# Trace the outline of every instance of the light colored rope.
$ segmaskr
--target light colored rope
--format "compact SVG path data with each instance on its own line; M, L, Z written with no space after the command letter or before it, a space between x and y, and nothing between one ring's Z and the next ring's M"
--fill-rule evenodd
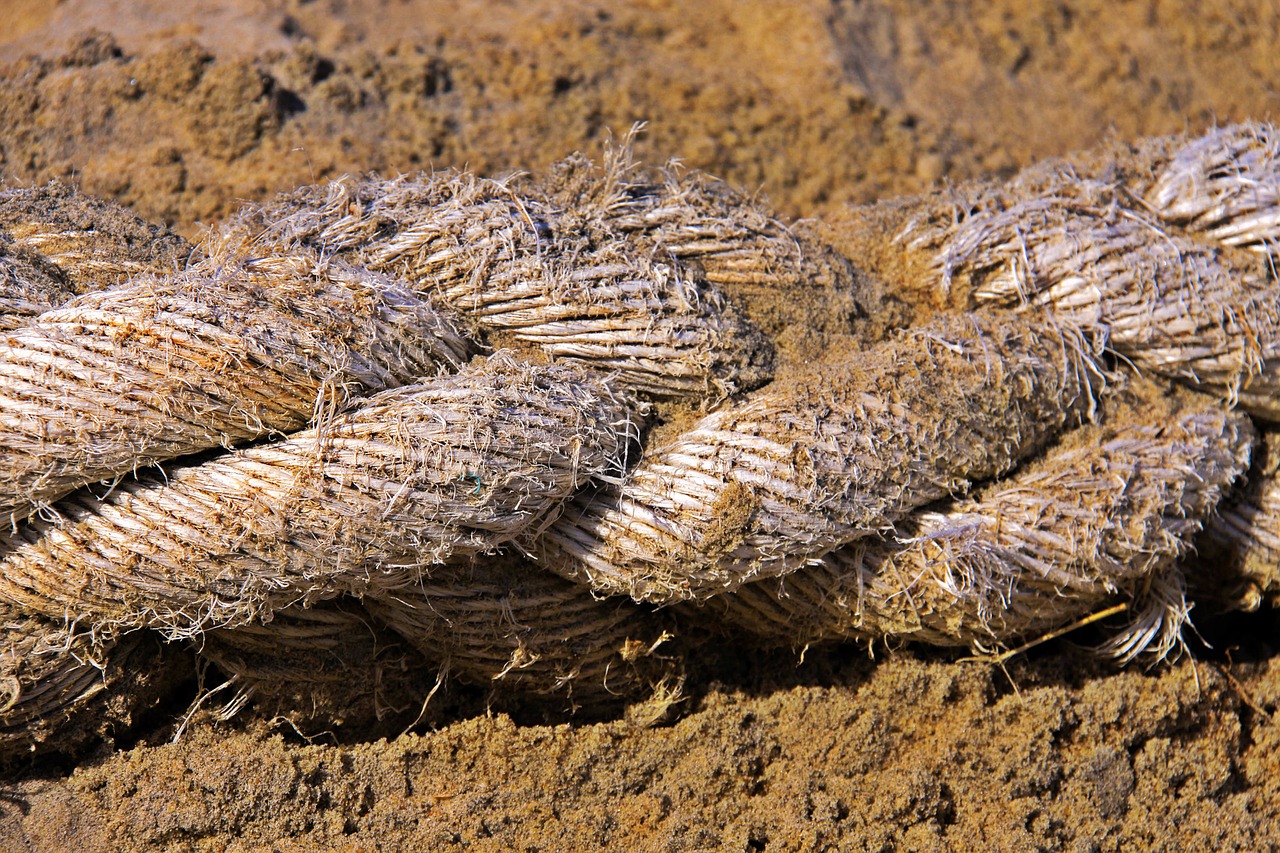
M1253 434L1246 417L1225 413L1203 400L1182 408L1148 399L1108 413L1103 424L1081 427L1061 449L1050 450L1042 460L944 510L914 514L888 537L870 539L825 555L818 563L778 581L753 584L717 601L731 620L756 633L798 646L823 639L911 639L937 645L963 645L982 652L1068 624L1121 597L1132 601L1128 627L1114 630L1110 648L1125 660L1143 648L1163 656L1177 645L1187 612L1180 567L1202 525L1231 483L1246 469Z
M342 406L354 395L400 385L461 363L470 348L454 320L390 279L302 253L226 264L206 262L174 277L137 277L124 286L84 294L0 338L0 522L9 524L82 485L127 474L154 463L211 448L226 447L304 427L320 405Z
M460 678L589 705L676 689L683 650L666 633L691 611L653 613L646 603L704 601L763 633L797 642L830 637L901 637L984 648L1062 624L1120 597L1132 607L1108 648L1120 657L1172 648L1185 615L1179 560L1246 462L1253 437L1246 416L1276 417L1277 291L1268 261L1237 249L1271 247L1272 130L1259 126L1168 154L1148 186L1105 185L1064 172L991 193L975 211L913 231L907 250L932 252L932 281L973 302L878 343L776 371L768 337L789 314L762 312L750 296L780 285L860 295L849 264L720 184L670 170L641 174L622 147L599 168L572 157L543 179L486 180L467 174L348 180L252 208L202 243L203 256L173 275L151 270L21 321L0 342L0 487L8 529L0 543L0 605L98 650L131 640L142 626L201 641L247 695L317 699L338 682L272 661L272 643L338 643L355 596L383 624ZM12 282L58 283L93 270L89 252L11 229L3 246ZM1216 392L1222 399L1115 410L1130 367ZM644 399L704 409L692 426L648 442ZM29 677L25 695L81 691L85 674L64 656L51 674ZM336 673L376 667L377 643L338 661ZM486 342L515 348L465 363ZM726 294L747 295L759 324ZM75 243L91 230L66 227L59 238Z
M942 317L871 350L823 364L707 416L668 444L652 449L622 484L580 497L543 536L541 558L549 568L601 592L666 603L726 593L759 578L786 574L839 545L885 530L916 507L965 490L970 482L997 476L1046 445L1063 428L1089 411L1101 372L1084 339L1072 331L995 313Z
M84 490L56 504L54 517L33 522L0 539L0 599L52 617L83 613L88 627L103 635L138 627L158 628L171 637L197 636L207 629L267 620L273 611L293 604L412 586L433 565L493 550L530 534L588 479L622 471L639 429L630 403L592 376L567 367L538 367L500 353L451 375L375 395L358 408L282 440L230 453L206 462L123 483L102 498Z

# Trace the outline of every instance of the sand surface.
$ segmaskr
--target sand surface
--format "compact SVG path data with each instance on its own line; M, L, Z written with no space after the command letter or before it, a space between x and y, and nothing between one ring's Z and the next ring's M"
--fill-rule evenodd
M0 175L14 185L64 178L190 236L225 217L240 201L351 172L469 166L484 174L540 168L577 149L592 153L639 121L649 122L636 154L655 165L674 157L766 197L784 216L840 222L846 206L980 176L1007 176L1022 165L1090 146L1280 114L1280 6L1246 1L1151 0L1143 3L904 0L673 3L290 0L214 0L192 15L185 4L114 0L9 0L0 32ZM41 851L592 850L1234 850L1280 846L1280 620L1274 611L1215 618L1202 607L1194 615L1205 640L1174 665L1120 671L1092 660L1067 638L996 667L926 650L845 647L765 652L708 641L692 665L685 698L659 726L637 725L643 714L591 721L540 713L487 711L482 694L446 690L414 733L395 738L297 731L251 713L226 723L197 711L174 743L175 725L203 686L193 681L86 756L35 758L0 775L0 849Z

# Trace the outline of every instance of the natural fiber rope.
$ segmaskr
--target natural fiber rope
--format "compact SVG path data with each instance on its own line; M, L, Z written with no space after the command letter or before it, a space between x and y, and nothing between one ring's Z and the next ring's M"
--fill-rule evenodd
M528 534L589 478L620 472L639 430L629 402L590 375L565 367L537 367L499 353L458 373L375 396L356 409L286 439L120 485L103 499L82 491L56 505L56 518L32 522L0 540L0 599L52 617L84 613L99 633L144 626L163 630L170 637L193 637L208 629L266 620L276 608L346 595L410 587L429 566L492 550Z
M597 169L573 157L542 182L457 175L354 181L305 191L248 212L204 242L205 257L173 277L149 273L41 314L0 339L0 443L11 531L0 545L0 600L26 620L66 620L68 642L103 648L139 626L197 639L218 628L209 647L248 693L336 704L327 676L274 666L268 650L334 637L354 621L342 599L361 596L378 619L459 676L594 703L677 684L681 651L667 638L668 617L604 593L663 603L720 596L741 622L776 634L780 607L801 638L902 636L985 647L1062 624L1118 595L1131 598L1136 614L1111 645L1124 658L1144 647L1167 652L1184 615L1177 561L1248 457L1248 421L1201 401L1158 428L1152 411L1110 416L1121 387L1101 359L1103 344L1143 370L1213 389L1262 418L1274 417L1275 278L1232 246L1269 250L1274 195L1241 187L1276 185L1270 128L1225 135L1235 166L1213 165L1213 147L1198 143L1158 164L1149 187L1106 186L1070 177L996 195L975 214L913 236L912 248L933 247L937 284L962 285L974 301L1020 308L940 315L877 346L783 372L771 386L725 401L772 378L772 345L716 285L739 294L781 283L856 291L848 264L818 242L787 230L749 201L697 176L637 177L623 151ZM690 398L716 410L640 454L643 407L616 388L660 399ZM82 489L25 522L24 514L85 482L117 477L166 459L255 439L258 445L185 460L96 496ZM56 263L3 233L13 281L58 280ZM478 342L472 329L564 366L541 366L502 352L446 376ZM504 547L530 551L563 578L487 555ZM965 491L1047 450L1043 460L963 501ZM1074 451L1052 441L1093 414L1095 403L1114 421L1073 431ZM377 660L377 642L336 661L336 673ZM46 689L83 678L63 656ZM1199 189L1216 199L1200 208L1186 200ZM891 530L911 541L886 545Z
M72 298L75 294L59 273L35 253L19 246L6 235L0 234L0 334L25 324L38 315Z
M385 719L419 711L426 686L436 677L437 665L421 657L405 640L378 625L359 604L348 600L330 600L309 607L291 606L274 613L270 622L208 631L197 645L202 656L227 674L237 693L223 705L220 715L229 719L251 701L265 714L287 718L296 726L328 728L335 726L373 726Z
M663 603L726 593L754 579L784 574L838 546L885 529L914 508L965 489L969 482L999 475L1044 446L1063 426L1082 416L1093 405L1092 386L1102 375L1084 340L1072 331L996 313L944 317L851 359L836 359L709 415L669 444L652 450L621 485L581 498L542 537L542 559L549 568L604 593Z
M85 196L56 180L41 187L0 189L0 232L14 246L38 259L42 265L57 271L68 294L79 294L118 284L138 274L171 274L185 267L194 249L185 239L160 226L147 222L128 210L111 202Z
M678 655L663 647L669 625L646 608L624 600L600 601L586 588L548 573L529 560L507 555L434 571L414 588L365 599L370 612L421 651L467 681L489 685L501 693L562 694L573 706L595 708L653 692L660 685L673 695L679 683Z
M1206 239L1268 254L1267 268L1273 281L1280 252L1280 132L1272 125L1246 123L1217 129L1185 146L1173 156L1144 195L1147 203L1158 216ZM1197 567L1204 575L1197 592L1231 608L1256 609L1263 601L1280 601L1280 480L1275 458L1276 434L1272 432L1263 436L1262 449L1246 481L1224 503L1220 514L1211 519L1203 547L1207 554ZM1274 298L1274 280L1261 298Z
M1280 132L1272 125L1249 122L1217 129L1185 146L1165 165L1157 179L1145 195L1148 206L1159 216L1226 246L1237 246L1275 255L1280 246Z
M123 286L85 294L9 333L0 343L0 522L11 522L85 484L133 472L152 463L214 447L229 446L303 427L321 404L342 406L351 395L395 387L461 362L469 347L453 320L400 285L375 274L297 253L276 258L201 264L175 277L139 277Z
M758 214L744 226L731 221L721 232L715 215L700 216L682 201L679 187L661 192L629 182L629 148L612 153L599 171L580 158L565 161L550 186L531 187L459 173L342 182L304 190L259 209L251 208L205 244L212 255L241 251L246 240L260 252L300 242L405 280L463 313L482 328L537 347L549 357L616 373L616 382L628 389L660 397L723 396L764 384L772 377L773 350L769 341L708 280L769 276L789 265L792 278L810 266L793 237ZM829 260L823 270L839 267Z
M135 716L146 712L180 676L183 655L160 648L154 637L137 634L115 641L99 642L63 622L33 616L9 605L0 604L0 760L48 747L66 751L128 727Z
M799 646L821 639L897 637L939 645L967 645L979 651L1051 629L1089 613L1121 594L1135 600L1128 627L1115 631L1114 652L1126 659L1147 646L1161 655L1175 646L1187 614L1178 562L1190 551L1195 536L1229 484L1247 468L1252 431L1245 417L1226 413L1206 402L1190 402L1181 412L1167 402L1153 411L1149 398L1106 414L1104 425L1081 427L1064 448L1051 450L1042 460L943 511L915 514L890 537L869 539L826 555L819 563L778 581L753 584L717 600L730 620L754 632Z
M1109 346L1140 369L1220 391L1228 400L1269 421L1280 419L1280 284L1256 258L1206 246L1176 234L1140 210L1122 207L1114 189L1067 175L1037 196L969 217L944 236L935 261L939 285L949 289L961 278L977 304L1044 306L1063 321L1080 327L1104 329ZM916 237L917 246L939 239L935 233Z

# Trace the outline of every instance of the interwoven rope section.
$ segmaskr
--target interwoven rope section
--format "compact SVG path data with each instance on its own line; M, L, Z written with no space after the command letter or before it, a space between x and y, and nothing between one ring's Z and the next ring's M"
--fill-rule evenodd
M420 705L446 674L514 697L552 696L586 710L679 691L688 635L738 629L764 642L903 639L996 650L1121 603L1102 649L1123 660L1178 648L1204 527L1253 604L1275 593L1280 511L1272 468L1249 464L1278 415L1280 159L1274 127L1243 124L1183 144L1142 147L1124 171L1089 175L1042 168L957 203L924 198L886 250L924 257L925 285L955 309L920 312L911 328L841 336L822 358L803 364L778 360L786 294L832 306L874 326L876 286L812 232L787 229L757 203L703 176L635 167L623 147L597 167L576 154L541 178L491 179L460 173L342 180L248 208L195 249L115 208L58 188L0 193L0 623L8 636L0 660L0 753L54 744L70 720L105 720L99 697L114 690L148 702L162 680L129 678L156 640L189 640L238 687L228 713L251 701L297 720L335 724Z

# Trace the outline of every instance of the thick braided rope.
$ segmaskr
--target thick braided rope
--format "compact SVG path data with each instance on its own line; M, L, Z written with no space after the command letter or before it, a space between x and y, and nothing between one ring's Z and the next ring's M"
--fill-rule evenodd
M964 279L974 303L1045 307L1061 320L1085 328L1104 328L1109 346L1141 370L1216 390L1261 418L1280 419L1280 284L1255 257L1209 246L1169 232L1169 228L1143 211L1122 206L1114 189L1066 175L1040 195L969 217L943 237L934 266L941 287L951 288L957 279ZM917 237L919 244L938 237Z
M0 398L11 412L0 431L0 485L19 498L0 508L13 521L78 486L209 447L227 446L302 427L321 393L335 387L338 398L392 387L455 361L468 346L454 319L436 309L422 291L459 308L472 323L537 345L553 357L613 372L627 388L659 396L721 395L760 384L772 376L772 349L767 339L729 304L702 272L679 257L722 258L731 278L768 275L787 268L808 269L795 241L757 212L743 227L761 235L763 251L754 269L715 236L713 216L695 216L678 228L674 212L683 191L669 184L649 226L632 218L614 230L596 222L596 214L638 211L631 186L620 179L630 165L623 156L598 173L579 164L576 178L562 182L575 191L575 214L556 213L535 188L520 196L505 184L462 174L332 185L323 204L305 194L244 215L238 224L206 242L210 258L177 278L137 280L108 294L90 294L29 324L0 346ZM388 270L412 283L407 287L340 263L324 262L297 248L297 241L352 255L368 268ZM659 235L636 249L624 234ZM727 210L733 201L702 192ZM39 303L33 294L17 293L24 305ZM668 237L679 253L656 249ZM270 250L269 257L250 257L249 248ZM275 222L269 229L252 224L265 217Z
M205 245L215 256L248 240L262 252L298 241L412 283L465 315L482 329L536 346L550 357L616 373L622 387L659 397L722 396L761 385L772 377L773 351L769 341L710 282L808 269L813 263L800 250L795 238L757 213L747 229L731 225L729 237L719 237L720 209L704 212L685 203L678 181L662 189L628 182L629 152L625 149L610 156L601 171L577 157L560 164L560 177L540 184L484 179L465 173L410 175L388 180L373 178L305 189L259 209L251 208ZM761 246L752 266L727 245L748 236ZM720 205L750 211L744 199Z
M804 267L809 258L800 257L800 243L785 232L777 222L756 213L749 217L723 218L707 226L708 216L692 217L692 224L677 216L680 197L689 194L677 182L669 181L666 187L666 207L656 211L661 221L641 228L634 222L627 226L628 230L649 233L665 231L673 243L681 242L685 255L712 256L723 260L723 267L731 271L737 283L741 284L747 277L793 281L807 280L808 278L791 271L791 267ZM51 234L70 243L72 249L76 248L76 240L83 241L97 232L73 232L64 227L50 227L48 223L33 225L19 221L25 235L39 239L42 248L63 247ZM745 205L730 192L709 181L696 184L701 197L719 213L750 210L754 212L757 208ZM651 369L657 374L673 370L678 374L689 372L682 364L671 364L672 353L671 349L659 349ZM224 254L205 266L222 269L244 263L241 258L228 253L229 240L219 244ZM743 251L740 242L748 233L765 235L761 245L769 251L755 252ZM616 299L615 304L596 308L593 313L607 322L609 312L620 308L635 313L635 305ZM723 306L723 301L705 288L700 288L698 303L709 302L711 310ZM52 303L64 297L64 292L29 301L38 309L41 302ZM680 310L690 310L694 315L705 314L709 306L696 304L681 306ZM71 251L62 251L57 259L64 263L85 258ZM825 275L827 287L844 270L837 269L835 275L825 273L820 264L817 269ZM67 202L76 201L75 197L55 191L54 195ZM690 350L676 348L675 357L677 363ZM102 228L100 232L119 234L131 230ZM109 254L98 244L96 257L104 258ZM124 302L126 316L133 309L127 297ZM703 391L708 383L704 381L693 387ZM263 260L255 259L248 262L257 266L264 265ZM690 239L701 241L698 245L684 246ZM40 205L39 213L46 214L49 205ZM48 259L43 259L43 267L49 267ZM827 268L842 266L828 262ZM697 373L702 367L694 365L693 372ZM53 226L64 226L65 222L56 222ZM664 273L667 267L659 267L659 272ZM696 315L692 325L699 325ZM548 303L550 308L555 309L554 303ZM721 191L710 192L713 187ZM113 246L115 254L121 253ZM748 369L758 369L748 364ZM655 249L651 240L650 250ZM458 654L455 659L466 656ZM760 345L758 340L752 346Z
M549 573L530 561L510 554L436 570L413 588L365 598L369 611L433 660L468 682L491 685L497 694L562 694L575 706L593 708L611 705L662 685L673 693L679 684L678 659L665 657L668 622L644 607L625 600L599 600L586 588Z
M381 276L301 253L273 258L224 263L206 262L174 277L136 277L126 285L82 295L0 338L0 520L15 520L87 483L114 478L150 464L214 447L233 445L304 427L320 403L342 405L353 395L397 386L462 362L470 347L453 320L401 285Z
M460 494L479 495L525 457L514 448L484 470L429 460L428 488L409 487L411 512L398 512L405 485L378 466L416 470L419 418L388 441L386 420L350 412L288 439L173 470L168 484L144 479L100 500L81 493L55 506L51 518L19 526L3 550L3 597L57 618L85 618L99 634L144 623L184 636L214 625L256 624L282 608L343 594L366 595L375 609L395 600L411 615L433 605L424 569L517 541L557 570L606 591L663 601L705 597L762 577L797 571L836 548L892 528L925 524L919 506L964 491L972 480L1000 476L1090 409L1099 365L1082 332L1115 335L1123 293L1098 292L1093 313L1055 309L1051 320L991 312L941 318L864 354L792 376L708 416L682 436L649 451L636 470L614 484L579 491L587 481L621 474L636 430L632 405L619 400L613 454L580 476L554 477L539 502L517 487L508 514L457 521L474 509ZM715 219L697 212L677 227L644 216L663 208L670 190L571 174L555 191L515 193L516 183L487 182L477 195L451 208L447 197L407 229L403 217L433 198L420 181L396 206L378 207L393 189L373 181L308 227L238 231L210 244L210 265L271 266L272 260L244 259L242 247L291 247L295 239L410 280L415 298L427 291L456 310L473 310L478 324L564 359L603 365L621 385L655 394L726 393L760 380L768 348L734 320L726 357L719 337L683 334L690 313L710 304L717 316L732 316L726 303L706 298L713 276L762 275L716 235L693 237ZM1186 342L1225 328L1223 343L1210 340L1200 358L1225 365L1212 382L1246 392L1267 368L1270 328L1252 318L1238 328L1193 312ZM455 437L483 418L466 399L472 375L434 381L459 392L432 413L442 424L428 435L456 463L477 446ZM1035 256L1074 265L1048 289L1107 270L1101 286L1125 272L1104 245L1087 262L1049 246ZM432 616L416 645L460 663L467 660L439 636L440 625L465 626L470 615ZM497 384L482 415L520 424L531 413L524 388L504 404ZM517 450L566 455L563 422ZM673 352L704 367L661 387L662 360ZM581 586L574 597L530 598L529 614L552 607L571 612L590 597ZM567 428L583 444L598 441L608 418L591 415ZM1200 499L1185 500L1189 530L1215 501L1221 475ZM1093 204L1073 226L1105 224L1129 239L1105 208ZM766 222L747 238L777 250L787 237ZM513 666L510 655L502 672L528 671L537 686L567 670ZM579 375L568 386L609 398L608 381ZM651 349L633 319L649 311L660 347ZM1178 302L1190 282L1156 289L1159 304ZM251 494L256 490L291 501L281 516ZM507 612L482 597L459 614ZM991 610L979 610L969 632L992 628ZM483 623L492 646L516 637ZM417 629L403 613L383 613L411 634ZM550 521L575 490L580 496L559 522ZM670 289L667 267L695 290ZM339 459L325 455L335 428L340 438ZM643 644L626 631L622 659ZM743 383L724 379L724 364L743 371ZM1236 463L1245 440L1224 438ZM1031 582L1024 594L1036 602L1047 594ZM212 507L210 527L188 524ZM1167 311L1154 319L1178 325L1182 315ZM1093 286L1062 293L1094 299ZM588 343L566 347L566 335L583 335ZM286 488L266 472L286 470ZM1256 335L1259 358L1242 343ZM1233 283L1212 267L1210 281ZM145 547L121 544L138 533ZM1030 298L1038 275L1024 276ZM1152 517L1125 507L1124 518ZM312 216L305 201L293 212ZM354 221L354 238L339 236Z
M1245 417L1226 413L1206 401L1192 401L1183 408L1148 400L1106 413L1103 425L1086 425L1041 460L941 512L916 513L889 537L870 539L828 554L818 563L776 582L754 584L719 600L727 618L755 633L799 646L827 638L912 639L936 645L966 645L980 650L1047 631L1092 612L1121 593L1134 601L1129 627L1117 631L1112 650L1125 659L1147 646L1160 655L1174 648L1187 613L1178 562L1191 551L1196 534L1231 482L1247 468L1252 431Z
M989 189L952 225L907 228L913 246L934 252L933 274L944 291L961 282L972 300L1033 308L1098 335L1138 368L1222 391L1226 398L1269 420L1277 410L1275 355L1280 351L1280 296L1272 269L1232 253L1231 246L1274 247L1279 166L1272 128L1246 125L1215 132L1177 152L1163 165L1140 205L1123 189L1037 168L1009 186ZM835 552L815 567L774 583L757 584L722 602L735 622L791 643L842 636L897 636L979 647L1052 628L1114 596L1125 575L1111 559L1091 595L1048 587L1040 580L1073 578L1081 542L1096 541L1119 520L1140 525L1145 513L1137 503L1100 501L1089 517L1054 518L1052 511L1073 506L1076 493L1045 493L1044 509L1023 506L993 528L981 513L958 519L922 513L899 528L919 531L901 552L875 540ZM1177 563L1190 546L1185 533L1164 544L1160 571L1142 575L1152 604L1116 633L1111 650L1125 657L1144 647L1167 653L1187 612ZM1219 492L1239 474L1248 452L1244 435L1236 426L1236 465L1213 464L1202 474L1214 488L1212 500L1173 505L1193 533L1206 521L1219 537L1233 538L1252 566L1266 565L1267 551L1257 534L1271 519L1257 501L1246 509L1247 524L1229 501L1221 523L1211 517ZM1160 501L1151 501L1144 517L1158 522ZM1195 472L1173 470L1170 488ZM1171 459L1195 449L1184 445L1168 452ZM1036 535L1019 537L1029 518ZM1187 227L1187 237L1170 232L1168 225ZM1018 499L1037 494L1015 488Z
M652 449L623 483L581 498L543 535L541 559L551 569L601 592L660 602L707 598L759 578L784 574L847 542L882 531L916 507L964 490L970 481L999 475L1044 446L1061 428L1082 416L1092 405L1092 383L1102 376L1083 339L1071 331L996 313L943 317L852 358L839 358L711 414L667 445Z
M620 472L639 430L631 404L594 377L567 367L538 367L499 353L458 373L376 395L357 409L285 439L123 484L101 499L84 490L55 505L56 519L33 521L0 541L0 599L55 618L85 618L98 633L143 626L160 629L171 637L195 636L210 628L266 620L274 610L297 603L411 586L429 566L496 549L529 533L589 478Z
M63 276L35 253L18 245L6 235L0 233L0 334L22 325L43 312L72 298L75 293L67 284Z
M136 275L173 273L185 267L194 249L186 240L163 227L150 223L115 203L86 196L56 180L41 187L11 187L0 189L0 229L6 254L11 251L22 252L55 279L58 289L51 300L40 303L46 308L60 304L71 296L119 284Z

